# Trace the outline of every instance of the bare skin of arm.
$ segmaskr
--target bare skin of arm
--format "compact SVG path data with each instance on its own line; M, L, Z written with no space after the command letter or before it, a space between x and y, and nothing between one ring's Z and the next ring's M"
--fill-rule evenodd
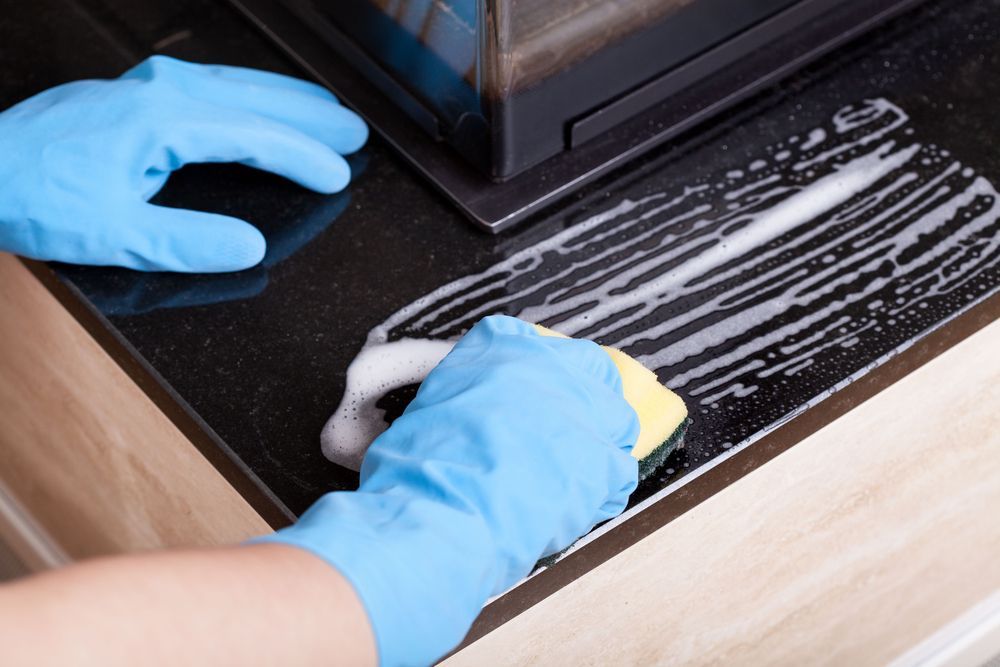
M226 548L167 552L99 559L0 586L0 640L6 664L59 665L213 664L256 665L376 665L375 641L364 609L350 584L334 569L308 552L282 545L266 544Z

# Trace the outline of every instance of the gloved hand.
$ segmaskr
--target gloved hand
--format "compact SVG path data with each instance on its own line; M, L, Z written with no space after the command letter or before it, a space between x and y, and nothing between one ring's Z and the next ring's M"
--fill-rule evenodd
M357 115L338 104L335 97L320 86L277 74L241 68L197 65L155 55L117 79L80 81L59 86L29 99L0 114L0 249L34 258L152 270L215 272L240 270L257 264L264 255L265 240L258 230L244 221L216 214L155 206L146 203L165 183L171 172L186 164L198 162L235 162L277 173L320 193L340 192L350 181L350 169L341 155L358 150L367 140L367 127Z
M478 323L427 378L402 416L371 445L363 461L359 491L326 494L292 526L262 540L299 546L326 560L351 581L369 614L383 665L428 665L459 643L489 596L499 594L527 575L539 558L562 550L595 525L621 512L637 482L637 462L628 454L638 435L637 416L623 398L620 375L607 354L589 341L541 337L530 325L511 317L493 316Z
M61 274L66 275L105 316L127 317L165 309L197 307L253 298L261 294L269 286L269 274L272 269L300 251L328 229L350 206L352 192L348 190L332 196L311 197L297 204L291 216L279 217L269 221L269 228L265 230L268 241L267 253L261 262L251 269L237 273L201 274L195 275L174 273L126 272L110 282L104 273L77 267L62 268ZM366 153L358 153L347 157L354 179L365 172L367 164Z

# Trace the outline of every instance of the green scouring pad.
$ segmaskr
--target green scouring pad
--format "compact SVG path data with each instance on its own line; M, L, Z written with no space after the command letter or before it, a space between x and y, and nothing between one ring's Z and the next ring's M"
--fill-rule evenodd
M689 421L687 408L679 396L660 383L657 375L623 352L612 347L603 347L618 369L622 379L624 397L637 414L640 425L640 434L631 454L639 461L639 479L643 480L652 474L663 464L670 453L683 445L683 440ZM535 325L540 334L559 337L567 337L539 325Z

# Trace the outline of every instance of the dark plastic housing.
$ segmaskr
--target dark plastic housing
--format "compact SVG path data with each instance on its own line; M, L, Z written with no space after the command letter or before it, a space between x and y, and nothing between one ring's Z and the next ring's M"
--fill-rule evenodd
M480 227L497 233L549 207L571 192L699 124L923 0L539 0L231 0L317 79L339 94Z
M435 117L429 126L421 113L415 116L433 136L446 141L493 180L503 181L606 129L597 125L577 133L573 127L592 113L688 59L792 4L793 0L431 0L285 0L311 24L335 39L350 38L381 71L382 90L408 110L411 95ZM639 103L618 116L630 116L643 110Z

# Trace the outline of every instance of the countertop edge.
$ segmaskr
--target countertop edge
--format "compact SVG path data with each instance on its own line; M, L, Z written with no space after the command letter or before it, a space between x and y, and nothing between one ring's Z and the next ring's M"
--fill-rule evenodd
M50 266L40 261L19 257L21 262L129 377L150 399L224 478L274 530L289 525L296 517L239 458L225 442L110 323L71 285L62 280Z

